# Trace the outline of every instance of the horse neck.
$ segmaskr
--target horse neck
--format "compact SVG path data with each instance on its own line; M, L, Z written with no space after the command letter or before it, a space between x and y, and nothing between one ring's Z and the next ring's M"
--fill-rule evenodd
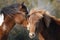
M55 40L56 34L59 34L59 32L58 32L60 30L60 25L57 23L60 22L60 21L57 20L56 18L50 17L51 20L49 26L46 31L45 30L43 34L45 38L49 40ZM58 36L60 36L58 35ZM45 34L45 35L44 34ZM46 36L47 35L47 36Z
M14 26L15 23L13 22L15 21L9 18L7 19L5 19L5 20L2 26L1 25L0 34L0 40L7 40L8 36L9 33Z
M3 29L5 27L6 32L9 33L12 28L13 28L15 24L14 20L8 17L7 17L4 22L2 26L3 26Z
M59 26L60 24L60 19L56 19L55 21Z
M50 25L54 27L59 27L60 25L60 19L54 18L52 16L51 20Z

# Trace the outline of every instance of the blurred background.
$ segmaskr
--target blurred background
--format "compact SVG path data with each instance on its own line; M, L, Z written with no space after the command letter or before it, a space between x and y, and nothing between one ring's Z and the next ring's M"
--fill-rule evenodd
M58 18L60 18L60 0L0 0L0 11L1 9L2 8L9 5L16 3L20 3L24 2L28 9L29 12L31 8L33 8L44 9L50 12L50 14L56 16ZM29 38L28 35L28 31L22 27L18 27L22 25L15 25L15 26L11 31L9 35L8 40L34 40L38 40L37 35L36 38L32 39Z

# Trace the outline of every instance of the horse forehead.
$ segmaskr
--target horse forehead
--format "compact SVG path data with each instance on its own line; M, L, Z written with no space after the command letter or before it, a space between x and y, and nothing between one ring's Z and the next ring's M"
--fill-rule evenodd
M4 15L2 14L0 14L0 26L1 26L4 20Z

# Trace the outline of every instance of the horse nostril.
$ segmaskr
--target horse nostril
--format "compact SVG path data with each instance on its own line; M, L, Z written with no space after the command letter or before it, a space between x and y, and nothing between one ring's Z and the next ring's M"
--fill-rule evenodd
M32 36L35 36L35 34L32 34Z
M31 39L35 37L35 33L29 33L29 36Z

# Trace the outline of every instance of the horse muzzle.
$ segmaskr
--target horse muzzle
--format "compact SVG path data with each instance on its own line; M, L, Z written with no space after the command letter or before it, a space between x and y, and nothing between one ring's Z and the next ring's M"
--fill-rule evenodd
M36 34L35 36L35 33L29 33L29 37L32 39L35 38Z

